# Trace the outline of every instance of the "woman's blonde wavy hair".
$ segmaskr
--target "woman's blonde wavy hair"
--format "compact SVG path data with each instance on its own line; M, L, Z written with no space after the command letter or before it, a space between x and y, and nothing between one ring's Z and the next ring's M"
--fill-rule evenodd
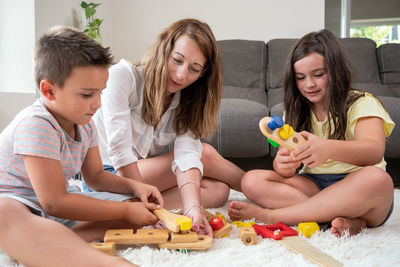
M195 19L182 19L174 23L161 32L152 47L143 60L145 81L144 92L144 103L142 112L144 121L150 125L156 126L159 122L163 114L164 102L164 96L168 83L168 71L167 62L175 43L180 36L185 35L194 40L199 46L206 59L205 65L201 75L197 80L181 91L180 102L173 125L175 132L179 135L191 130L195 138L203 137L208 138L212 137L217 127L217 117L222 91L222 76L220 55L215 38L209 26L205 23Z

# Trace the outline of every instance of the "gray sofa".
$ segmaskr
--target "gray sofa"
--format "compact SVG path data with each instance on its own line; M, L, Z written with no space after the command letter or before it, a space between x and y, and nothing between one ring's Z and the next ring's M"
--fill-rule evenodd
M271 148L265 137L260 132L258 126L259 121L263 116L281 115L283 108L283 75L287 57L291 48L298 39L273 39L268 42L247 40L222 40L218 42L222 57L224 81L223 96L219 113L219 127L212 140L208 141L225 157L237 164L245 170L256 169L272 169L272 160L277 150ZM341 42L347 55L352 63L354 74L354 87L374 94L382 101L397 126L387 141L385 158L388 163L387 170L391 175L396 186L400 185L400 53L400 44L386 44L376 48L375 42L369 39L361 38L342 38Z

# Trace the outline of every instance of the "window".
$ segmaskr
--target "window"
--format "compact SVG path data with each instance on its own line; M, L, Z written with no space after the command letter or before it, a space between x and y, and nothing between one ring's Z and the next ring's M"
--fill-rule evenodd
M400 19L396 19L394 20L365 20L351 21L350 37L362 37L369 38L375 41L378 46L385 43L400 43Z

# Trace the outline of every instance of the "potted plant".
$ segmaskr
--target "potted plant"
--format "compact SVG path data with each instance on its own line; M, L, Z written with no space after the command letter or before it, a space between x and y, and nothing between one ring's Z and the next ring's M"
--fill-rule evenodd
M81 7L84 9L85 13L86 27L83 31L87 33L87 35L101 44L102 42L101 34L100 30L100 26L103 20L95 17L96 9L100 4L101 3L95 3L89 2L91 3L87 3L84 1L81 2Z

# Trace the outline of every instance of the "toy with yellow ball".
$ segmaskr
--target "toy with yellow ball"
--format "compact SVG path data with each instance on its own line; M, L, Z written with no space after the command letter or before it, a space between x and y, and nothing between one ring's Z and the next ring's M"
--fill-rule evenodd
M319 225L315 222L304 222L298 224L298 232L299 232L306 237L309 238L314 234L320 231Z

